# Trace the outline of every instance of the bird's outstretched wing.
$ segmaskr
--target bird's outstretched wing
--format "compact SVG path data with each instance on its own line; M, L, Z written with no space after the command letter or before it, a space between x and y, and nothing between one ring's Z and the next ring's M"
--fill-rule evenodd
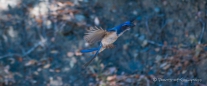
M92 27L94 28L89 28L91 29L87 30L87 32L84 37L85 40L90 44L91 44L101 41L103 38L107 33L107 31L102 29L103 28Z

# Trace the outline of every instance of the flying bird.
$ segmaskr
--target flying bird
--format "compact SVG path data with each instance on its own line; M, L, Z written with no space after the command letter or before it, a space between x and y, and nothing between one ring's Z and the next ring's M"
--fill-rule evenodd
M101 28L95 27L91 28L86 32L84 37L85 41L89 43L89 44L93 44L98 42L100 43L99 47L95 48L88 49L84 50L81 50L81 53L86 53L96 51L96 52L89 62L88 62L83 66L87 67L93 60L97 55L99 53L108 48L113 48L114 46L114 44L113 44L118 38L119 37L126 31L133 27L134 26L133 21L136 19L132 19L134 20L127 21L119 25L107 30L105 30Z

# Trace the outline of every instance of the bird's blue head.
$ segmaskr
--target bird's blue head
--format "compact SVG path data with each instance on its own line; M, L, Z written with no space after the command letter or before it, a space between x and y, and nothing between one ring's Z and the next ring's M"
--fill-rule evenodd
M109 30L110 31L116 31L117 35L118 35L123 32L130 29L131 28L135 26L133 23L134 19L133 20L127 21L122 24L119 25Z

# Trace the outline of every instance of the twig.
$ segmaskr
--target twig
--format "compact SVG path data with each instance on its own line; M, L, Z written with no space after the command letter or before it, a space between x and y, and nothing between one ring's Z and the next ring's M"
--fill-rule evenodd
M4 59L3 58L15 56L15 55L23 57L29 54L33 51L39 46L41 45L41 42L37 42L39 43L35 44L35 46L28 50L26 53L22 54L14 53L12 55L12 53L1 56L0 55L0 59Z
M33 47L27 51L27 52L23 54L23 57L29 54L33 51L39 46L41 45L41 42L38 42L38 43L33 46L35 47Z
M150 40L147 40L148 43L161 47L164 45L162 44L160 44Z
M7 57L13 56L13 54L9 54L1 56L0 55L0 59Z
M205 22L201 19L198 20L200 21L202 25L202 29L198 43L199 44L201 44L201 41L203 37L205 29Z
M8 54L5 55L1 56L0 55L0 59L6 58L7 57L11 57L16 55L19 56L23 56L20 54L15 53L11 54L12 53Z
M151 34L149 27L148 21L148 17L145 22L145 25L149 34Z

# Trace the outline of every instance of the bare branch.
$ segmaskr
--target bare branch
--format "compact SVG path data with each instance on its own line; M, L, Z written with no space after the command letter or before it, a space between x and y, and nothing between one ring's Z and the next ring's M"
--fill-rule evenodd
M149 34L151 35L151 30L150 32L148 21L148 17L145 22L145 25Z
M205 22L201 19L198 20L200 21L202 25L202 29L198 42L198 44L201 44L201 41L203 37L205 29Z
M8 54L5 55L1 56L0 55L0 59L6 58L7 57L11 57L16 55L17 56L23 56L20 54L15 53L11 54L12 53Z
M36 44L30 49L25 53L21 54L16 53L12 53L1 56L0 55L0 59L6 58L7 57L11 57L17 55L15 56L19 56L23 57L29 54L33 51L39 46L43 43L41 42L39 42Z
M33 47L27 51L27 52L23 54L23 57L29 54L33 51L39 46L41 45L41 42L38 42L38 43L33 46L35 47Z
M150 40L147 40L148 43L161 47L164 45L162 44L160 44Z

